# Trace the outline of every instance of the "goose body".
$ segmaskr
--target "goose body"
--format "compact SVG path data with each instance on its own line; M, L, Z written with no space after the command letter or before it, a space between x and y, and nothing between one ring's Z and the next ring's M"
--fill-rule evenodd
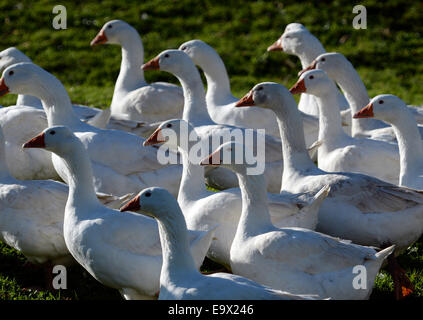
M375 178L361 174L344 172L328 173L316 167L306 152L299 114L294 99L287 89L281 85L274 83L263 83L255 86L243 101L245 105L252 104L269 108L275 111L282 136L284 161L285 165L282 180L283 190L294 193L309 192L318 192L323 186L330 185L329 195L320 207L318 225L316 230L334 236L350 240L357 244L381 247L391 244L396 244L396 252L401 252L420 237L423 231L423 194L417 191L387 183ZM255 89L263 87L259 92Z
M423 142L414 116L410 108L399 98L394 95L379 95L372 99L367 106L354 115L354 118L375 118L383 121L391 125L395 133L399 148L400 162L400 166L399 185L419 190L423 190Z
M271 192L279 192L280 188L280 181L276 181L280 176L283 165L280 152L281 150L281 144L280 140L268 135L266 135L250 129L253 139L248 139L246 132L248 129L235 126L216 124L211 118L208 112L205 97L205 90L199 72L190 57L184 52L180 50L166 50L150 61L142 66L144 70L161 70L169 72L176 76L181 83L184 91L185 102L183 114L183 119L193 125L198 135L204 140L209 139L211 145L217 141L222 137L231 137L236 133L246 139L247 143L254 144L254 152L257 154L258 147L263 147L259 155L265 157L266 164L265 169L268 180L268 190ZM237 183L236 176L228 170L226 170L234 181L235 186ZM255 143L253 140L257 141L261 138L260 142Z
M296 295L281 291L272 289L240 276L226 273L216 273L207 276L201 274L195 266L194 260L189 251L187 229L182 212L177 202L165 189L157 188L148 188L144 190L121 210L140 210L143 214L154 217L158 221L160 237L163 250L163 263L160 278L160 290L159 299L168 300L255 300L263 299L270 300L312 299L304 295Z
M78 263L82 265L92 276L105 285L118 289L126 299L136 299L153 298L159 289L159 279L162 260L159 236L156 222L150 218L140 216L134 213L125 213L103 206L95 196L90 159L84 145L67 127L55 126L45 130L28 143L29 147L43 147L63 158L67 166L69 181L69 195L66 204L64 220L64 238L69 251ZM189 232L189 247L192 251L197 269L201 265L211 240L212 232Z
M73 260L66 246L63 235L63 228L64 212L68 191L67 186L62 183L50 180L18 180L9 175L5 175L4 166L0 183L0 240L22 253L31 263L43 263L50 262L54 264L69 264Z
M366 174L394 184L398 184L398 177L400 169L400 162L397 146L388 142L375 140L366 138L354 138L346 134L343 130L341 124L341 119L337 105L336 94L337 89L335 85L322 70L311 70L302 74L297 82L291 90L291 93L307 92L313 95L316 99L320 110L319 139L320 143L318 155L318 167L323 170L329 172L354 172ZM383 166L379 165L383 162Z
M122 46L122 59L120 71L118 78L116 82L111 105L111 116L122 114L127 115L130 120L142 121L149 123L163 121L167 119L177 118L182 115L183 103L183 93L180 87L169 83L160 82L149 84L145 81L143 71L140 67L143 63L144 57L144 48L140 37L137 31L131 26L125 22L120 20L112 20L105 24L91 43L91 45L106 44L116 44Z
M242 211L237 230L231 247L230 256L232 271L236 274L244 276L260 283L276 289L286 288L291 293L308 292L315 295L319 298L346 299L365 299L370 296L376 276L385 258L394 251L394 246L389 247L382 252L378 253L372 248L355 245L326 235L302 228L277 227L272 223L266 201L265 187L263 175L251 175L247 174L248 163L239 161L235 162L237 149L244 147L234 142L229 142L220 146L209 158L216 163L220 163L226 154L231 155L230 161L219 164L232 169L238 177L242 195ZM356 290L353 285L356 275L353 271L357 265L363 265L367 270L366 290Z
M178 148L181 154L183 163L183 172L178 197L178 202L184 215L188 228L196 230L207 230L216 225L215 233L208 253L208 257L230 269L230 249L237 227L242 207L241 194L239 187L228 189L218 192L212 192L207 190L204 184L204 168L199 165L199 159L195 160L192 152L201 141L196 134L194 129L187 121L179 120L169 120L162 123L152 136L146 140L146 144L157 144L163 142L165 132L170 128L175 134L175 139L169 138L166 143L169 147ZM302 227L310 229L315 229L317 222L317 212L328 191L324 188L315 198L306 194L295 195L291 194L266 194L272 220L275 225L282 226ZM187 132L190 139L186 145L183 141L184 137L180 132Z

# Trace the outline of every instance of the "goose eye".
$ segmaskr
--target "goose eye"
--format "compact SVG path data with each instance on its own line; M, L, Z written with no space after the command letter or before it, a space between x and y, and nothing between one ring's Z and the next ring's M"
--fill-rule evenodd
M309 79L314 79L314 77L315 76L311 75L310 74Z
M259 87L255 90L258 91L264 90L263 89L263 87Z
M181 48L182 51L186 50L187 47L185 46Z
M323 58L320 60L324 62L325 60L325 58Z
M150 197L151 196L151 192L146 192L145 195L146 197Z
M384 102L385 101L381 100L380 99L379 104L383 104Z
M169 54L165 54L164 57L167 58L169 57Z
M10 70L8 74L10 75L8 76L12 76L14 73L13 69L11 72Z
M109 25L108 28L111 29L112 27L112 25Z
M53 135L56 133L53 129L51 132L50 130L50 134Z
M171 125L170 123L166 125L166 128L171 128L172 127L172 123Z

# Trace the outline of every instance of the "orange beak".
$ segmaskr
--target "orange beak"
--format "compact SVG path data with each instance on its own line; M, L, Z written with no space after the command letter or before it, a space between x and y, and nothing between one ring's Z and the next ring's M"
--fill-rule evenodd
M292 93L290 94L298 94L306 92L306 89L304 79L302 79L298 81L297 82L289 91Z
M352 118L367 118L374 117L373 109L373 105L374 104L370 103L352 116L354 117Z
M201 166L219 166L221 163L220 154L220 150L217 150L215 151L207 157L203 159L200 163Z
M160 70L159 59L158 55L157 57L156 57L152 59L148 62L142 65L141 67L144 71L147 70Z
M93 46L94 46L106 43L108 39L107 39L106 35L105 35L103 30L101 30L97 35L91 42L90 45Z
M44 132L42 132L24 144L23 145L22 147L25 148L45 148L45 136Z
M304 73L310 70L312 70L316 69L317 62L315 59L308 67L302 70L298 73L298 76L300 76Z
M7 87L5 83L4 78L1 78L0 81L0 97L1 97L9 93L10 92L8 87Z
M281 38L280 38L270 46L267 49L267 51L283 51L282 42Z
M147 146L154 145L166 142L162 134L161 128L157 128L150 137L146 138L148 139L144 141L143 146Z
M140 197L141 196L137 195L118 210L120 210L120 212L129 211L137 211L140 209L140 205L139 201Z
M253 99L253 94L252 90L248 93L235 104L235 107L242 107L251 106L255 106L255 103Z

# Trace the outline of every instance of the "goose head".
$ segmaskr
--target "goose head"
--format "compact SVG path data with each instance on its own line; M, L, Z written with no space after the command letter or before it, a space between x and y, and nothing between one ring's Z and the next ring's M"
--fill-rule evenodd
M305 72L300 76L298 80L290 90L291 94L296 94L305 93L314 95L319 96L328 92L333 89L333 82L329 78L326 73L322 70L316 69L318 70L310 70Z
M264 108L269 109L274 109L276 106L275 102L282 102L285 95L292 96L287 89L283 86L279 84L272 82L264 82L254 86L248 93L235 104L235 107L240 107L255 106Z
M340 53L334 52L329 53L325 53L320 55L316 58L313 61L308 67L299 72L299 76L300 75L307 71L312 70L319 69L325 71L328 76L332 79L336 79L337 75L340 71L344 69L345 64L350 63L345 57L345 56Z
M139 211L145 215L156 218L156 219L160 220L166 217L168 217L170 212L174 211L173 207L178 207L177 201L166 189L157 187L151 187L143 190L135 197L120 208L120 212L129 211L137 212Z
M324 52L324 49L320 42L314 35L310 33L308 29L299 23L292 23L287 25L283 33L279 39L274 43L268 47L267 51L283 51L288 54L295 55L299 57L305 54L311 54L315 52Z
M37 96L42 83L41 78L49 73L40 67L32 63L24 62L22 63L18 63L10 66L5 69L0 80L0 97L8 93L19 94L26 94L30 95Z
M295 24L295 26L288 25L284 32L281 36L277 41L267 48L267 51L283 51L289 54L295 55L299 55L300 53L306 49L304 48L307 44L307 40L310 34L306 28L300 24Z
M400 116L400 114L407 111L406 103L395 95L387 94L383 94L375 97L369 102L369 104L353 115L353 118L375 118L386 122L391 124L395 123L396 119Z
M48 128L44 130L39 134L22 145L22 148L42 148L60 155L72 153L75 151L72 145L78 142L82 144L79 139L75 136L69 128L65 126L54 126Z
M112 20L105 23L96 36L91 42L90 45L93 46L104 44L115 44L120 45L122 41L128 33L136 30L133 27L124 21L120 20Z
M195 39L197 40L191 40L186 42L181 45L180 44L179 50L183 51L184 52L193 60L195 64L200 66L207 65L209 62L208 58L210 54L216 54L214 49L209 45L203 41L199 40Z
M9 48L4 50L0 52L0 72L2 72L8 67L14 64L22 62L32 62L31 59L22 52L16 48L15 47L11 47Z
M224 167L233 171L236 173L245 174L247 173L247 168L250 166L256 166L256 163L250 163L247 158L248 153L245 145L234 141L229 141L221 145L213 152L202 160L200 162L200 166L219 166Z
M190 57L183 51L174 49L170 49L164 51L157 56L146 63L140 67L144 70L159 70L168 72L173 74L176 76L183 75L186 70L190 70L195 69L194 63Z
M145 140L143 144L144 146L155 145L165 143L172 148L177 148L181 146L183 142L190 141L198 141L198 136L195 131L191 124L186 121L182 119L173 119L162 122L156 130Z

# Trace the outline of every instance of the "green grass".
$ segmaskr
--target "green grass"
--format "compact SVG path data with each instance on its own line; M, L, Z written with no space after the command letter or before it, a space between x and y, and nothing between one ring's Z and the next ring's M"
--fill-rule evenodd
M33 61L57 76L67 88L73 102L103 108L110 105L114 83L120 68L120 48L110 45L91 48L88 44L107 20L122 19L134 26L140 33L144 42L146 60L169 48L177 48L181 43L195 38L204 40L214 47L223 58L230 76L233 93L240 98L255 84L264 81L277 81L289 87L297 80L297 73L301 67L297 58L278 52L267 53L265 49L279 37L289 22L301 22L320 39L328 51L338 51L346 55L357 69L369 91L370 96L385 93L396 94L408 103L419 105L423 104L423 31L422 27L423 7L419 1L392 0L387 3L373 0L359 2L367 7L368 30L356 30L352 28L352 3L346 0L328 1L300 1L186 0L127 1L119 4L113 0L60 2L67 7L68 21L68 30L53 30L52 25L52 7L60 3L56 1L43 0L35 2L27 0L18 1L0 0L0 20L2 24L2 36L0 40L0 49L15 46L31 57ZM102 286L79 266L68 268L69 289L50 292L42 289L43 271L28 270L24 265L24 256L0 243L0 299L121 299L117 291ZM416 287L415 296L423 296L423 241L421 240L400 257L400 263L407 271ZM378 278L372 299L392 299L392 279L383 271ZM146 72L147 81L169 81L177 84L176 78L164 72ZM16 95L8 95L0 100L1 105L15 104ZM220 268L207 260L202 270L209 271Z

